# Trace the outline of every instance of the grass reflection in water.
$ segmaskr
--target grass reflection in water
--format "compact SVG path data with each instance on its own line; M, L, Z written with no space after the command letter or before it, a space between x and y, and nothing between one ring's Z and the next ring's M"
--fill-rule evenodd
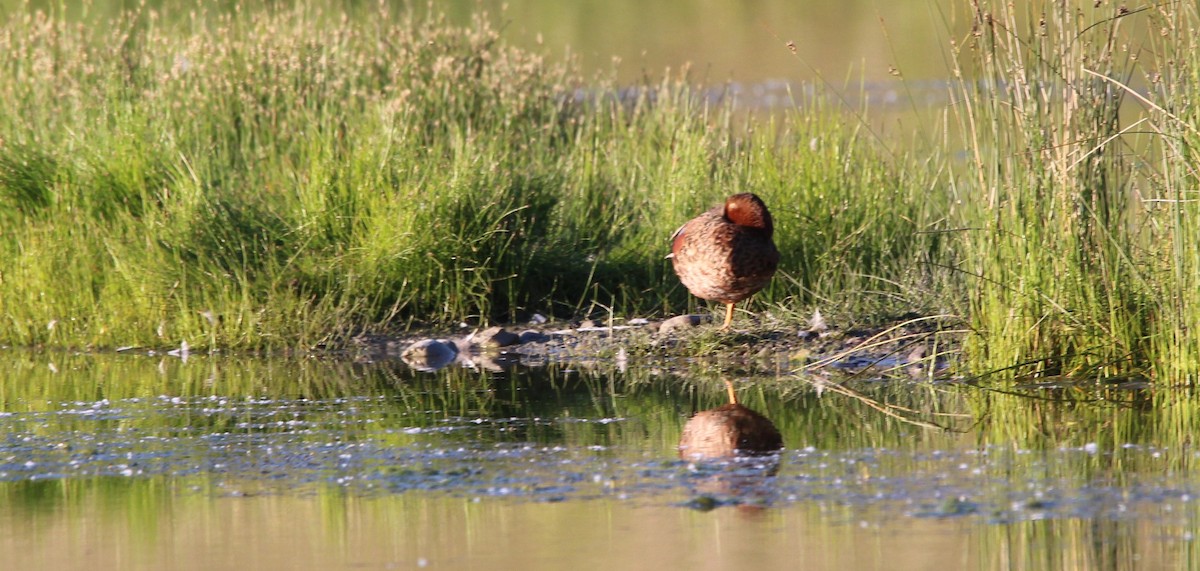
M52 551L117 550L87 539L118 522L132 527L114 541L153 562L168 541L187 553L218 536L233 546L244 540L225 535L252 527L322 546L311 562L349 556L358 534L416 557L512 557L517 534L533 533L562 542L566 527L593 530L570 536L578 549L612 550L616 539L650 533L665 542L664 564L685 562L709 523L731 526L725 534L752 534L758 543L785 530L791 548L816 553L821 540L844 546L868 536L883 550L966 541L981 564L1002 552L1013 568L1078 567L1100 560L1132 563L1134 554L1173 563L1190 556L1190 528L1196 520L1195 454L1186 443L1195 397L1186 393L1146 393L1085 388L983 390L965 384L855 381L855 398L799 379L736 370L740 401L774 421L786 444L774 473L752 464L698 465L676 459L682 426L690 414L726 402L722 371L693 370L520 368L499 374L451 367L436 374L415 374L400 364L202 357L189 359L5 351L11 374L0 380L0 528L8 529L4 550L50 562ZM815 567L853 564L868 568L897 563L867 550L857 555L814 555ZM880 402L952 429L934 431L879 412ZM277 558L300 557L287 545L277 545ZM1061 556L1038 555L1052 545L1069 550ZM444 542L464 542L475 546L460 553ZM776 555L760 551L755 556L768 566ZM545 546L550 561L568 554ZM418 545L400 529L426 537ZM130 560L117 558L108 565L125 568ZM541 521L520 530L515 521ZM687 508L720 508L707 515ZM928 561L914 554L909 568ZM1113 546L1096 552L1094 540ZM29 551L28 544L59 547ZM296 513L317 519L299 523ZM562 530L548 523L562 517Z

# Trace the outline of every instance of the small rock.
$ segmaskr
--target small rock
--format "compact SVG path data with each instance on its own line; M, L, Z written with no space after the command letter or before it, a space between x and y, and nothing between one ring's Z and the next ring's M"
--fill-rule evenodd
M412 344L401 353L401 357L404 362L415 369L428 372L442 368L455 360L458 355L458 348L453 342L443 339L423 339Z
M580 323L578 329L595 329L601 327L593 319L587 319Z
M539 313L535 313L530 317L530 322L536 324L543 324L549 321L547 317Z
M526 330L519 334L519 343L523 344L528 343L540 343L550 341L550 336L535 330Z
M933 363L929 363L927 368L925 361L927 353L927 348L923 345L917 345L906 357L907 366L905 369L911 378L918 379L928 376L931 372Z
M465 338L454 338L452 341L459 355L465 355L471 352L475 348L473 344L472 338L469 336Z
M927 347L923 345L917 345L906 357L906 362L910 364L919 362L925 359L927 352Z
M463 365L471 368L488 370L494 372L501 372L510 368L519 363L519 359L511 355L506 354L490 353L472 354L464 353L459 355Z
M489 328L474 335L473 340L478 346L485 348L500 348L510 346L520 342L519 336L501 327L498 326Z
M704 316L688 314L690 315L682 315L671 318L664 321L659 325L659 334L665 334L670 333L675 331L693 328L700 325L704 320Z
M774 348L768 345L764 346L752 356L756 359L765 359L769 358L773 356L775 352Z
M709 495L702 495L694 498L686 503L686 507L697 511L706 512L721 506L721 501Z

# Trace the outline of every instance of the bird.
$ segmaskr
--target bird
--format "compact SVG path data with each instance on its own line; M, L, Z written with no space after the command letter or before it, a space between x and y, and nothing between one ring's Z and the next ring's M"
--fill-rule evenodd
M678 447L680 459L688 460L726 458L738 455L758 455L774 453L783 447L782 437L777 429L769 419L739 403L732 382L725 380L730 402L717 408L701 411L692 416L684 426Z
M739 193L728 197L723 204L715 207L688 221L673 234L670 258L676 274L690 293L700 298L726 304L726 314L722 330L728 330L732 321L734 305L761 290L769 283L777 269L780 255L773 241L773 222L771 214L763 200L753 193Z

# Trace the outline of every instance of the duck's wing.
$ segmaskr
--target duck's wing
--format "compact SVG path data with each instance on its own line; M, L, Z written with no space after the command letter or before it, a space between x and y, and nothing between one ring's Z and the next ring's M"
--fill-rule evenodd
M671 237L672 246L671 251L665 258L668 259L674 258L675 253L680 246L681 242L687 223L685 223L674 231Z

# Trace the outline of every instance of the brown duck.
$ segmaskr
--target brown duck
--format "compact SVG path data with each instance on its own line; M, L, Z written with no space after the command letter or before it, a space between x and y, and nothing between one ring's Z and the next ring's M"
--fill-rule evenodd
M727 311L722 329L728 329L732 321L734 305L764 288L769 282L778 267L779 253L773 241L773 223L771 215L764 202L751 192L729 196L723 206L718 206L690 220L676 231L672 238L672 252L670 256L676 273L685 287L695 296L725 304Z
M680 457L685 460L729 458L738 455L768 454L780 450L783 445L781 435L770 420L758 413L738 403L732 382L725 380L730 403L716 408L696 413L684 426L678 449Z

